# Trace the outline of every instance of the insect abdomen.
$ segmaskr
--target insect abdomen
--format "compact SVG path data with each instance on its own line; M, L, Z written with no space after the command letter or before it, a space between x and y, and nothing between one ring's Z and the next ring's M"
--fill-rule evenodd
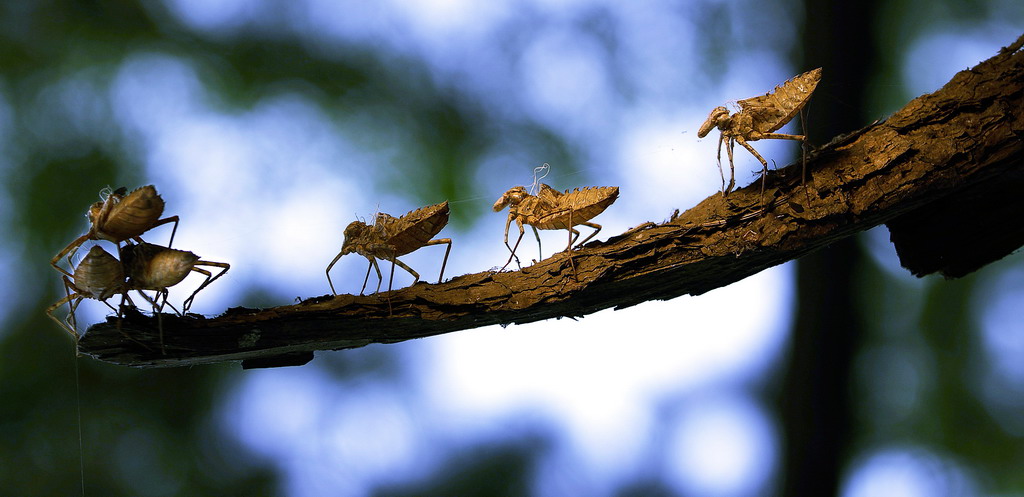
M74 271L74 281L75 285L83 296L103 300L117 293L124 284L125 280L123 268L119 261L99 246L94 246Z
M448 201L442 203L424 207L410 212L394 221L393 225L387 228L388 233L395 233L387 240L387 244L395 248L396 256L410 253L425 245L429 241L446 226L449 218L449 210Z
M529 223L540 229L569 229L573 226L586 222L600 214L618 198L619 187L586 187L566 192L558 197L558 206L554 211L543 213L535 213L535 222Z
M165 203L152 185L147 185L134 190L123 199L111 210L102 228L102 233L98 233L98 237L116 242L127 240L140 235L153 226L163 213Z

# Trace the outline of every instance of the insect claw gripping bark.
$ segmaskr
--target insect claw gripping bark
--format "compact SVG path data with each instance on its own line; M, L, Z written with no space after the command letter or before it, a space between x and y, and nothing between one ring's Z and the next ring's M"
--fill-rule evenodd
M499 198L492 207L495 212L499 212L508 206L509 212L505 227L504 242L511 252L509 259L500 270L504 270L514 259L518 261L516 251L525 233L524 224L531 226L538 241L538 247L540 251L540 238L537 229L567 229L569 233L569 242L566 248L571 266L575 269L571 253L573 245L581 233L574 226L587 226L595 229L577 246L582 246L601 230L601 226L588 221L601 213L618 198L619 187L587 187L571 191L560 192L541 182L538 195L530 195L524 186L512 187ZM519 235L513 247L508 242L509 227L514 219L519 230Z
M784 139L804 142L807 138L802 135L794 135L775 132L795 117L806 104L821 78L821 67L794 77L776 87L771 91L763 95L738 101L739 111L731 115L725 107L716 107L699 129L698 138L704 138L714 127L720 130L718 145L718 162L723 184L722 190L723 196L731 192L735 184L734 158L733 152L736 142L747 150L763 165L761 190L762 202L768 166L767 161L747 142L765 139ZM730 179L727 186L721 164L721 150L724 141L730 167Z
M413 275L415 284L419 279L418 273L397 258L425 246L447 244L438 282L442 281L444 272L452 243L450 238L431 239L444 228L449 218L449 206L447 201L411 211L400 217L396 217L383 213L378 213L372 226L360 221L354 221L347 226L344 232L344 241L341 250L327 266L326 275L333 294L337 295L330 276L330 271L334 264L344 255L355 252L368 258L369 264L360 295L362 295L369 277L370 269L375 269L378 277L377 293L383 279L376 259L391 261L392 265L388 291L392 289L394 266L397 265Z

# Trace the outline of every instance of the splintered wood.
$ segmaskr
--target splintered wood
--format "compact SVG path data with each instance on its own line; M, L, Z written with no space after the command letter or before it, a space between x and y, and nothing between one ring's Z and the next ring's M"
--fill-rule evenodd
M452 243L450 238L432 240L447 224L449 217L449 204L445 202L416 209L398 218L384 213L378 213L372 226L358 220L350 223L344 232L345 237L342 248L325 270L333 294L337 295L330 276L330 271L334 264L344 255L355 252L368 258L369 264L360 295L364 292L371 268L375 269L378 277L377 293L383 280L376 259L392 261L391 277L388 290L391 291L395 264L414 276L414 285L419 279L419 274L397 258L429 245L447 244L438 282L442 282L444 270L451 248Z
M731 115L725 106L716 107L698 130L698 137L703 138L714 128L720 129L720 138L718 144L718 163L722 179L722 191L724 196L733 190L735 183L735 173L733 153L734 145L738 143L749 151L763 166L762 177L762 195L764 188L764 178L768 171L768 162L747 142L765 139L781 139L802 141L806 140L806 136L778 133L774 132L792 120L806 104L821 78L821 67L797 76L783 83L764 95L745 99L738 101L739 111ZM721 149L725 141L730 169L730 178L727 186L721 164Z

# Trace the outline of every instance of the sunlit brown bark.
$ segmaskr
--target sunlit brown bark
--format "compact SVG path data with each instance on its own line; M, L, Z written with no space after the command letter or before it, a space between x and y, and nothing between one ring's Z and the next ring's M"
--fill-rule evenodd
M696 295L727 285L775 265L791 260L858 232L890 221L906 265L917 268L917 260L906 249L918 235L904 227L919 227L926 218L951 234L970 227L974 238L999 237L1011 242L986 245L987 250L929 251L945 263L914 269L917 274L945 270L959 254L968 253L971 262L963 267L976 267L1000 258L1020 245L1021 222L982 227L975 216L949 215L951 208L984 192L1021 191L1005 188L1009 181L1020 182L1024 169L1024 53L1020 49L1024 36L995 57L957 75L939 91L916 98L887 119L835 139L807 155L805 184L799 163L769 174L762 206L759 181L724 198L716 193L687 211L659 224L649 223L573 253L575 274L564 252L515 272L484 272L459 276L441 284L420 284L388 293L366 296L341 295L310 298L300 303L266 309L232 308L217 318L162 316L167 354L161 354L156 319L130 312L119 325L114 317L92 326L79 342L79 351L100 360L138 367L180 366L240 360L248 367L300 364L312 358L313 351L352 348L374 343L390 343L494 324L524 323L552 318L583 316L606 308L620 308L687 294ZM1002 195L1000 206L1022 209L1021 195ZM1003 236L1009 230L1018 237Z

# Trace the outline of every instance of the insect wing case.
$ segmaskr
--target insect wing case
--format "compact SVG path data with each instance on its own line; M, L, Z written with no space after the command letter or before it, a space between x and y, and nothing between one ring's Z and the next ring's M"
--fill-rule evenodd
M126 196L119 200L108 212L97 235L101 238L116 242L138 236L154 226L164 211L165 203L152 185L147 185L134 190Z
M119 261L99 246L94 245L88 254L78 265L74 272L74 284L81 295L99 300L105 300L115 294L120 293L125 283L124 271Z
M558 202L558 199L565 194L553 188L546 184L541 183L537 197L546 201L551 202Z
M128 243L122 253L123 263L131 286L136 289L143 289L156 290L171 287L182 281L189 273L200 257L191 252L174 249L147 243L134 244Z
M754 130L763 133L768 133L776 131L790 121L806 104L821 78L821 68L817 68L794 77L787 81L777 86L770 92L764 95L741 100L737 102L743 112L749 115Z
M556 207L552 212L544 212L538 213L536 227L543 229L569 229L573 226L586 222L600 214L618 198L619 187L584 187L561 193L557 192ZM550 193L546 195L542 187L541 195L550 198Z
M447 201L441 203L424 207L411 211L399 218L388 216L380 228L386 235L385 243L396 250L395 256L401 256L412 252L426 244L445 227L449 219L449 206ZM382 220L382 216L378 216L378 222Z

